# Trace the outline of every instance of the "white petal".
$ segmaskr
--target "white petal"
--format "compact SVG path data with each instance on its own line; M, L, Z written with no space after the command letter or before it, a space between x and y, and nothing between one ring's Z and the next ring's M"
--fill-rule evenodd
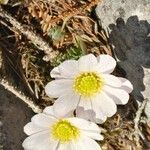
M43 110L43 114L44 113L51 116L55 116L53 108L53 106L48 106Z
M75 150L101 150L101 148L97 142L90 138L85 136L82 136L79 141L80 142L77 142L73 145L76 145L73 147L76 147Z
M101 110L104 115L105 116L110 117L114 115L116 113L117 109L116 105L112 99L103 92L102 92L94 98L92 102L93 106L97 107L96 111L97 109ZM100 117L99 119L101 119ZM98 114L97 115L98 117Z
M78 105L80 107L82 107L86 110L92 109L91 103L91 99L86 97L82 97L82 95L80 101Z
M97 61L96 57L92 54L88 54L88 55L83 56L78 60L79 66L79 70L84 72L85 71L93 71L94 70L94 66L97 65Z
M48 131L40 132L36 134L34 134L25 139L22 145L25 148L23 149L32 150L56 150L57 144L58 146L58 141L56 141L51 138L50 139L49 129Z
M44 128L49 128L51 124L52 126L53 122L55 122L57 119L52 116L44 114L45 113L41 113L39 114L38 114L32 117L31 120L33 123L34 124L39 127L44 127L42 128L46 127Z
M86 120L90 121L95 122L95 118L94 120L95 116L95 112L91 109L86 110L82 107L79 107L79 105L76 109L76 117L85 119Z
M61 75L61 74L58 67L56 67L52 69L50 73L51 77L56 79L63 78Z
M53 106L50 106L46 107L43 111L43 113L53 116L56 118L60 119L62 116L57 116L56 115L54 111L54 107ZM62 117L66 117L64 118L69 117L73 117L74 116L73 112L75 111L72 111L70 112L64 116Z
M74 150L72 146L71 142L67 142L69 143L64 143L62 144L60 143L57 149L58 150Z
M60 79L58 80L54 80L50 82L45 86L45 90L46 94L50 97L56 98L62 95L64 95L64 94L72 89L73 81L74 80Z
M114 58L108 55L101 55L97 57L98 61L98 71L99 69L101 73L112 73L116 66L116 62Z
M24 132L28 135L34 134L35 133L40 132L45 130L45 127L40 127L34 124L32 123L34 122L30 122L24 126Z
M60 73L63 78L72 78L77 74L79 69L78 68L78 62L75 60L67 60L65 61L58 66Z
M129 99L129 94L124 90L118 88L114 88L109 86L105 86L104 89L104 90L109 96L116 104L123 104L123 105L127 103Z
M51 72L51 74L50 72L52 78L71 78L75 76L78 72L78 62L75 60L67 60L65 61L59 65L60 66L54 68Z
M93 140L98 140L99 141L104 139L102 135L100 135L100 133L89 131L82 130L82 134L89 137L90 138L95 139Z
M67 120L73 124L75 126L81 130L91 131L95 132L100 133L101 130L100 129L95 123L79 118L75 117L73 118L67 118Z
M78 104L80 97L81 96L74 94L76 93L71 92L70 93L66 93L66 95L64 95L58 98L55 102L53 106L54 107L54 111L57 116L61 116L63 117L67 115L67 114L73 112L71 111L75 110Z
M95 103L96 96L95 99L93 97L92 104L92 108L95 113L94 122L98 123L96 124L101 124L106 121L107 117L104 113L101 107L99 107L101 106L97 104L97 100Z
M120 81L121 79L122 84L121 89L125 90L126 92L131 93L133 89L133 86L130 81L124 78L119 77Z
M122 86L122 82L121 82L120 78L116 77L113 75L103 74L102 76L104 79L104 84L109 85L113 87L121 87Z
M92 105L92 109L90 110L86 110L82 107L77 107L76 112L76 117L82 118L86 120L94 122L98 124L101 124L105 122L107 118L102 112L100 109ZM97 112L99 113L96 113Z
M86 119L87 120L95 122L94 121L95 113L92 109L92 107L91 98L81 97L80 101L77 108L76 109L76 116L80 118Z
M103 118L104 119L94 118L95 119L94 122L98 124L103 124L107 119L106 115L105 117L104 115Z

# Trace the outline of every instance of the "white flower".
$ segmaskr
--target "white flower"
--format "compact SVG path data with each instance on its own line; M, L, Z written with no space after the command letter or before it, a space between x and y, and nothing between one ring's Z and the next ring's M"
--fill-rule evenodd
M90 54L80 58L78 61L74 60L69 60L65 61L57 67L51 71L51 77L56 79L47 84L45 88L47 95L51 97L58 98L54 104L54 110L56 114L65 114L71 111L76 109L77 116L81 116L87 119L87 115L90 120L99 123L101 123L105 121L107 117L110 117L116 113L116 104L126 104L129 99L129 94L133 88L130 82L123 78L116 77L111 74L116 66L116 62L111 56L107 55L100 55L97 59L94 55ZM88 114L84 115L80 110L84 110Z
M53 111L53 107L47 107L44 111L43 113L38 114L34 116L31 120L24 128L25 133L30 136L24 140L23 144L22 144L25 150L86 150L99 150L101 149L98 143L93 140L98 140L98 141L103 139L103 136L99 134L101 132L99 127L95 124L86 120L79 118L57 118L54 113Z

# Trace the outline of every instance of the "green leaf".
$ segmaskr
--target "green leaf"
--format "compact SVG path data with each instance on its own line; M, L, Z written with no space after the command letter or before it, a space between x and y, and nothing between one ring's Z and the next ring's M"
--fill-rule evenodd
M52 66L56 67L57 66L62 62L69 59L73 59L77 60L78 59L83 55L84 55L84 54L81 48L73 47L69 47L71 48L67 49L65 54L60 53L62 54L58 54L60 55L56 57L51 64Z
M56 26L52 28L48 31L48 36L50 36L51 37L53 41L61 41L62 37L63 39L65 35L65 31L62 31L62 28L60 26Z

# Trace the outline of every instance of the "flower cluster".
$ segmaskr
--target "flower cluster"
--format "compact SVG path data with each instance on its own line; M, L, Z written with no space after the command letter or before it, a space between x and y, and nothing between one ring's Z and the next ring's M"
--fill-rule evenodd
M112 116L116 113L117 109L117 104L122 105L126 104L129 99L129 94L133 89L132 85L127 79L115 76L111 74L116 66L116 62L111 56L107 55L101 55L96 58L93 54L89 54L81 57L78 61L74 60L69 60L65 61L51 71L51 77L56 79L46 84L45 90L48 96L55 98L57 98L53 106L45 108L43 113L36 115L32 118L31 122L25 126L25 132L30 136L24 141L23 146L27 150L27 149L34 150L46 150L50 149L55 150L77 150L81 149L96 150L100 150L99 145L93 140L101 140L104 138L100 134L100 128L95 124L99 124L105 122L107 118Z

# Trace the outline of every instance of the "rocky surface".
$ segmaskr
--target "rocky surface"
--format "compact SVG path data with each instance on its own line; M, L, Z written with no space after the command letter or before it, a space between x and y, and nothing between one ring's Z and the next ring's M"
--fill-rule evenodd
M29 122L32 116L34 115L30 108L28 108L28 106L19 99L14 96L14 95L7 91L2 87L0 85L0 150L23 150L23 149L21 145L26 136L23 132L23 128L25 124Z
M97 15L100 19L103 26L103 27L108 28L109 28L109 25L113 23L114 24L118 18L122 18L123 20L127 21L128 18L132 16L138 16L139 20L145 20L150 21L150 14L149 16L150 10L150 1L148 0L131 0L133 1L127 0L104 0L97 6L96 11Z
M99 18L101 23L103 27L109 31L110 41L114 49L115 55L118 60L118 64L125 70L127 78L131 81L134 87L134 91L132 93L134 97L139 104L144 99L148 99L150 104L150 14L150 0L131 0L133 1L127 0L104 0L96 9L96 13ZM148 104L145 106L147 107L149 106L146 110L150 109L150 105ZM148 113L147 116L150 116ZM150 111L146 111L147 113Z
M133 1L125 0L105 0L97 7L96 11L97 15L100 19L103 27L108 29L109 30L110 40L111 44L113 45L115 54L119 61L119 65L125 70L128 78L132 83L134 86L134 92L133 92L135 99L140 100L144 99L142 98L146 98L150 99L150 58L150 22L150 1L148 0L131 0Z

